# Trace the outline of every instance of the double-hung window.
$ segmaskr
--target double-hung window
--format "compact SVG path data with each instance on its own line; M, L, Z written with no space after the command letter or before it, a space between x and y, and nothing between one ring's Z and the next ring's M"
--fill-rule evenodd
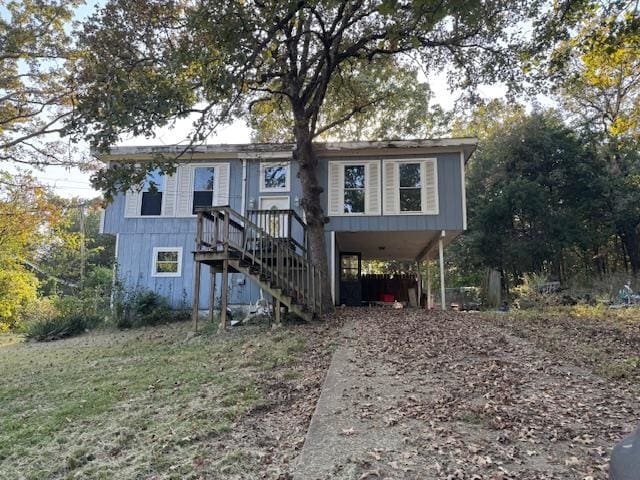
M333 160L328 162L328 207L329 215L336 216L379 215L381 206L380 183L380 160L359 160L353 161Z
M383 195L384 215L437 215L439 211L437 168L437 160L433 158L417 158L413 159L384 159L383 164L383 182L384 190Z
M343 213L365 213L365 165L344 165L344 202Z
M422 212L422 192L421 163L399 163L399 203L401 212Z
M162 205L164 186L164 176L160 171L149 172L143 184L140 211L140 215L145 216L158 216L162 214Z
M210 207L213 205L214 193L216 178L216 171L215 167L195 167L194 171L192 213L196 213L196 209L203 207Z

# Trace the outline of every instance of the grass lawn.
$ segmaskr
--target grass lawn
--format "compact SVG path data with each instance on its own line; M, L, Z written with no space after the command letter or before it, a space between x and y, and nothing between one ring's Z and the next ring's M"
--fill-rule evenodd
M188 324L172 325L128 331L98 331L75 338L45 344L17 342L16 337L0 337L0 364L3 369L0 391L0 479L50 479L73 478L93 479L176 478L264 478L264 462L278 446L277 431L269 444L253 425L270 412L286 412L286 403L306 405L315 401L330 348L323 333L330 327L293 327L274 332L257 328L190 337ZM284 434L305 429L312 407L298 407L298 417L280 428ZM271 459L275 476L279 461ZM291 450L292 443L279 447ZM273 396L280 391L281 400Z

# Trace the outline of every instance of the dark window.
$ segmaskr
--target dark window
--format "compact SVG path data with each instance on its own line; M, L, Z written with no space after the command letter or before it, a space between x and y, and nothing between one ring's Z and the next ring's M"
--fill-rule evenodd
M285 165L276 165L272 166L264 166L264 188L269 189L276 189L281 190L286 189L287 181L287 177L288 167Z
M365 213L365 165L350 165L345 167L344 174L344 213Z
M148 174L145 180L142 193L141 210L141 215L144 216L161 215L162 211L162 200L164 184L164 176L159 171L155 171Z
M193 203L193 213L195 213L197 208L204 207L211 207L213 204L213 199L215 179L215 167L196 167L194 170L194 180Z
M404 163L399 165L400 189L400 210L404 212L417 212L422 211L422 190L421 167L420 163Z

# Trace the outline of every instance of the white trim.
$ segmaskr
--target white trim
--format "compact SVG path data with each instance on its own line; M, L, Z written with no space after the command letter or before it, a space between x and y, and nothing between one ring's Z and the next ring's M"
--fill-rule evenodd
M152 253L152 262L151 277L180 277L182 270L182 255L183 251L182 247L154 247ZM178 272L157 272L157 254L163 252L178 252L177 262Z
M466 183L464 155L464 151L460 151L460 165L461 173L460 171L461 181L462 203L463 226L463 230L467 230L467 216L466 193Z
M373 212L367 212L367 197L368 193L367 184L367 177L370 173L370 163L379 163L379 178L382 179L382 164L379 159L375 160L361 160L355 159L351 160L330 160L328 163L342 166L342 181L340 185L339 190L341 201L341 205L344 205L344 167L349 166L365 166L365 188L364 186L365 195L364 204L365 212L344 212L344 207L342 207L338 213L333 213L329 212L329 216L334 217L347 217L380 216L382 211L382 193L381 186L378 184L378 196L380 200L380 210ZM330 188L330 179L327 179L328 188L327 186L328 197L331 195ZM329 165L327 168L327 177L329 170Z
M102 208L100 213L99 232L97 233L102 234L104 234L105 217L105 213L106 209L104 208Z
M447 310L446 301L445 279L444 264L444 257L443 253L444 247L444 238L446 234L444 230L442 230L440 238L438 240L438 246L440 278L440 286L441 306L441 310L443 311Z
M262 208L261 204L263 200L283 200L283 199L287 201L287 208L285 209L290 209L291 200L290 196L286 195L262 195L264 196L259 196L258 201L258 209L260 210L264 210L266 209Z
M287 161L270 161L268 162L261 162L259 168L259 174L260 178L259 185L259 189L260 193L283 192L289 192L291 188L291 162ZM285 187L266 187L264 174L267 167L272 167L275 166L279 166L286 167Z
M336 283L336 232L332 230L331 235L331 295L334 306L336 302L336 287L335 289Z
M219 177L220 173L218 168L222 165L227 165L229 169L229 184L231 181L231 166L230 162L219 161L217 162L192 162L181 164L184 166L189 168L190 181L190 185L188 193L189 197L189 215L182 215L178 214L178 209L176 204L176 217L181 218L193 218L197 217L197 214L193 214L193 209L195 174L195 168L214 168L214 188L212 198L212 207L215 202L217 193L216 188L219 183ZM178 196L186 192L181 192L178 185L177 186L176 202L178 202Z
M392 162L395 172L395 183L394 187L395 203L398 210L392 212L383 210L383 215L387 216L396 215L402 216L413 215L439 215L439 199L438 176L438 161L436 157L418 157L414 158L391 158L383 159L382 175L384 175L384 165ZM408 163L419 163L421 171L421 205L422 209L419 211L402 211L400 203L400 182L399 165ZM432 162L433 166L435 190L435 199L436 210L426 210L426 178L422 178L423 165ZM382 205L385 203L383 198Z
M243 157L242 162L242 176L241 199L241 212L240 212L242 216L246 216L246 203L247 181L247 159ZM231 177L231 173L230 176Z

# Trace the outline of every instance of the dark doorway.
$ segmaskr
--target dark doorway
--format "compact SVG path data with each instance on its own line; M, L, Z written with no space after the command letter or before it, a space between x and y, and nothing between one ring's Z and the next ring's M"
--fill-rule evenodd
M361 266L361 253L340 253L340 302L348 306L360 306L362 301Z

